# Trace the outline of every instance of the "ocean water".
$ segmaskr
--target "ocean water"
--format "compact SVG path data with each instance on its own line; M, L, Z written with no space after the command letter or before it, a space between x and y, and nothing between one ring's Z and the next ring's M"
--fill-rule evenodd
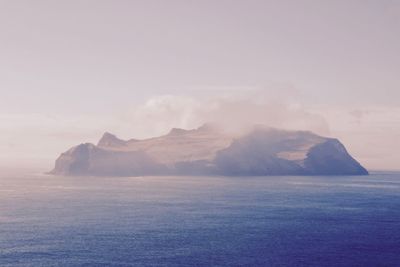
M336 266L400 266L400 173L388 173L383 172L365 176L341 177L185 177L60 177L37 174L0 174L0 266Z

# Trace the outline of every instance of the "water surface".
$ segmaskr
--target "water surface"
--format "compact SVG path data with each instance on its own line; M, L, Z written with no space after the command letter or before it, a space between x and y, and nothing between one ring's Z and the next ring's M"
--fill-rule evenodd
M365 176L341 177L193 177L61 177L36 174L0 174L0 266L400 266L400 173L382 173Z

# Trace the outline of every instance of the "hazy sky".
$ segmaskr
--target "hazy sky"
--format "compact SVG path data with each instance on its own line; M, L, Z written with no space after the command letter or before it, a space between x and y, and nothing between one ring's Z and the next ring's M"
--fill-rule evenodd
M242 0L122 1L25 0L0 0L0 151L0 165L39 161L51 165L51 160L72 145L87 141L95 142L106 129L123 137L144 137L163 133L173 126L194 127L206 120L217 117L220 121L231 120L263 122L285 128L309 128L319 133L340 138L352 154L369 169L400 169L400 29L400 1L380 0L373 1L331 0L262 1Z

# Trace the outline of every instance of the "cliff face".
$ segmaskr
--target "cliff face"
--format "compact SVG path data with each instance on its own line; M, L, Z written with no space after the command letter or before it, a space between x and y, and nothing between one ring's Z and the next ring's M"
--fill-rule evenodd
M300 131L295 132L259 127L244 135L234 137L208 126L204 126L194 130L172 129L169 134L160 137L143 140L132 140L124 141L109 133L105 133L97 145L89 144L82 144L75 147L62 154L56 161L55 167L51 173L63 175L125 176L154 175L240 175L244 176L261 175L364 175L368 174L367 170L348 154L344 146L336 139L322 137L309 132Z

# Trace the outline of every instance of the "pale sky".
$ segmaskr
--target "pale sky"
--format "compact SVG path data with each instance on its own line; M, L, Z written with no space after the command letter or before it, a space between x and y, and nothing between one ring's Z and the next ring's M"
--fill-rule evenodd
M0 165L39 163L50 169L56 156L71 146L83 142L96 142L103 131L111 131L124 138L152 136L166 132L171 127L195 127L204 121L214 117L224 120L235 117L230 113L246 114L256 122L263 122L286 128L309 128L321 134L339 138L355 158L370 169L400 169L400 25L400 1L380 0L371 1L333 0L329 1L283 0L270 1L234 0L131 1L39 0L0 0L0 151Z

